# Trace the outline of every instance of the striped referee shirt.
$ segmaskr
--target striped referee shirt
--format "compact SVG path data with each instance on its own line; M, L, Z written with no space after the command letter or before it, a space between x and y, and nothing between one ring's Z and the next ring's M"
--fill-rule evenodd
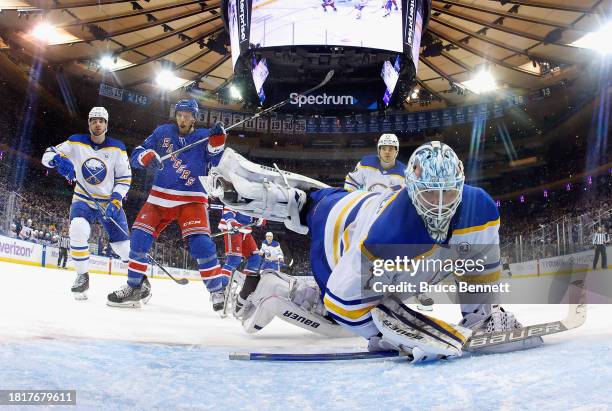
M59 242L59 247L69 249L70 239L68 236L61 236Z
M605 232L597 232L593 234L593 245L603 245L608 243L608 234Z

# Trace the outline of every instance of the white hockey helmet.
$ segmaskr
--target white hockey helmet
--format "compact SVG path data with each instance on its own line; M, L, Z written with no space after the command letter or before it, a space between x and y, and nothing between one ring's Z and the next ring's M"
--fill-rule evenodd
M108 125L109 115L107 111L104 107L93 107L90 111L88 117L88 125L92 118L101 118L105 120L106 124L106 126L104 132L105 134L108 130ZM90 133L91 131L91 126L90 128Z
M266 232L265 236L266 238L270 237L273 238L273 233L271 232Z
M108 124L109 116L109 115L107 111L104 107L93 107L90 111L88 117L88 121L92 119L93 118L103 118Z
M465 178L463 165L453 150L447 145L438 141L432 141L417 148L411 156L405 171L406 188L410 198L417 212L423 219L430 235L437 241L445 241L450 221L462 201L462 195Z
M386 134L382 134L378 141L377 145L377 149L380 149L381 146L392 146L396 148L399 152L399 141L396 135L391 133L384 133Z

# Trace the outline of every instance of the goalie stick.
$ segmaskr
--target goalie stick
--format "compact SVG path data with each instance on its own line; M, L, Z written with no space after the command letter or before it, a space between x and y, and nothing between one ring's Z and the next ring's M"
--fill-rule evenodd
M294 97L291 97L287 99L275 104L264 110L227 127L224 131L229 131L247 122L272 112L281 107L289 103ZM208 141L208 137L194 142L161 157L160 168L165 160L204 142ZM307 95L319 89L324 86L330 81L334 74L334 70L330 70L325 77L322 82L314 87L299 94L295 97L300 97Z
M104 208L100 205L97 199L91 195L87 189L75 179L76 184L96 205L101 215L104 220L109 220L124 234L129 238L129 234L112 218L106 216ZM178 279L173 276L160 264L149 254L147 253L147 257L152 263L158 267L169 277L177 283L185 286L188 282L188 278L180 278Z
M577 301L574 303L570 303L567 316L562 320L526 326L519 329L489 333L482 332L473 334L463 345L463 350L470 353L478 353L480 349L510 342L525 340L532 337L549 335L570 330L582 326L586 320L587 305L585 303L584 278L571 282L574 288L570 290L570 302ZM269 361L299 362L310 361L327 361L350 360L384 358L405 356L412 361L412 354L395 351L384 351L380 352L359 352L288 354L272 353L229 353L229 360ZM571 293L578 293L577 297Z

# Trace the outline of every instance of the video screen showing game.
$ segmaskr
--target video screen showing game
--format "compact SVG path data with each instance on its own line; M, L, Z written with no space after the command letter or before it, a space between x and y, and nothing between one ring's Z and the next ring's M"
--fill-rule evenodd
M302 45L319 45L365 47L399 52L403 51L402 36L402 19L401 0L358 0L350 1L328 0L314 0L310 1L296 0L255 1L252 6L250 38L251 46L257 48Z

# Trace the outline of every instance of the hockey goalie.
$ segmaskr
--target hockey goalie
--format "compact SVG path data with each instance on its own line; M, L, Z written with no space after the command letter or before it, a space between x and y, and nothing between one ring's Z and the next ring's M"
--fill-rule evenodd
M274 271L263 271L259 281L246 283L239 294L245 297L237 314L248 334L262 330L275 316L307 330L329 336L359 335L367 339L369 351L396 350L412 354L414 358L449 357L461 356L463 343L476 331L506 331L522 327L513 314L499 307L497 295L488 292L460 305L463 319L456 325L412 310L401 302L415 294L408 292L372 292L364 280L380 259L395 260L407 257L413 261L442 258L447 249L463 244L484 245L469 248L463 257L487 262L476 272L462 275L460 281L475 284L495 284L500 278L499 214L495 203L484 190L466 184L462 162L448 145L434 140L417 148L411 156L405 171L405 187L392 187L381 193L332 188L307 177L254 164L230 149L226 150L218 166L206 177L201 178L204 186L228 206L244 214L281 222L290 230L310 236L310 261L315 281L296 279ZM455 271L419 269L410 272L394 270L386 271L375 279L382 287L404 283L437 283L449 276L458 276ZM543 342L539 336L487 348L495 353L537 346Z

